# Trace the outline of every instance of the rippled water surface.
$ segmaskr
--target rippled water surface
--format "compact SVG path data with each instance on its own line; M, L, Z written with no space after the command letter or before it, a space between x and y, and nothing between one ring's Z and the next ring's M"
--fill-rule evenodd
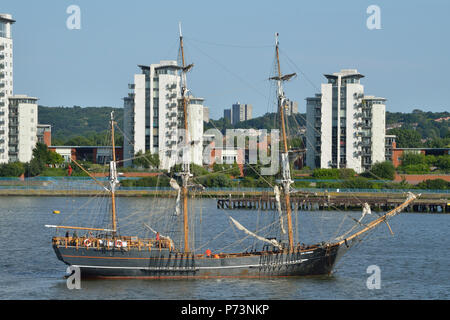
M51 237L56 234L54 229L44 228L46 224L59 224L83 226L103 226L109 222L109 217L102 214L102 204L108 204L107 199L60 197L0 197L0 299L215 299L419 299L450 299L450 256L447 244L450 221L450 215L403 213L389 221L395 235L390 234L386 225L381 225L358 245L350 250L338 264L333 275L320 277L268 279L160 280L82 280L81 290L68 290L64 277L67 266L57 259L51 246ZM191 230L192 247L201 252L209 248L215 252L233 252L239 248L250 249L260 244L248 238L238 241L246 236L230 225L229 215L251 230L267 235L276 230L277 224L265 227L273 221L275 213L252 211L226 211L217 209L214 199L194 200L190 211L196 227ZM140 236L154 236L142 223L149 225L158 230L165 230L176 239L178 228L176 219L167 217L167 213L174 209L174 199L128 198L118 198L118 217L121 234L136 233ZM359 219L360 213L307 211L294 214L294 233L304 243L328 240L348 230L352 225L349 215ZM381 289L367 289L366 282L369 276L366 269L372 265L378 266L381 272ZM60 210L60 214L52 214L53 210Z

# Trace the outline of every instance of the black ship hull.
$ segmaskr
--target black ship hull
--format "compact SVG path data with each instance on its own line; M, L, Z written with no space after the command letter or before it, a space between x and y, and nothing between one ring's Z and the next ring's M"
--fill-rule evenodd
M293 253L270 251L266 251L238 254L222 254L218 256L193 255L177 253L165 248L158 250L140 250L136 248L124 249L88 248L82 247L78 248L53 245L57 257L66 264L81 269L81 277L130 278L169 279L204 278L238 277L247 278L287 277L331 274L336 263L349 247L349 245L334 244L328 246L302 250Z

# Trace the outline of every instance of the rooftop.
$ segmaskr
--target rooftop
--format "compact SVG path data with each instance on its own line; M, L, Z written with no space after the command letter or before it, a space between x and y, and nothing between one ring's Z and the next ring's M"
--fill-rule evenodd
M341 78L350 77L354 77L361 78L365 77L356 70L358 69L343 69L339 72L336 72L332 74L325 74L323 75L327 78L337 78L340 76Z
M366 100L385 100L383 101L387 100L386 98L373 96L369 95L364 95L363 99Z
M21 95L17 94L15 95L7 97L10 99L23 99L38 100L38 98L34 97L30 97L26 95Z
M0 13L0 21L2 21L11 23L15 23L16 21L12 19L12 15L10 14L6 14Z

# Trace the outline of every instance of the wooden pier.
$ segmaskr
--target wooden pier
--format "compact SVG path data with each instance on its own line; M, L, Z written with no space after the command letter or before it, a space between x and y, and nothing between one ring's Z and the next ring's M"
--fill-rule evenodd
M291 196L290 201L292 210L306 211L317 210L361 210L364 203L368 203L373 211L387 211L393 209L405 201L406 198L387 196L382 196L358 197L349 195L336 197L332 196L313 197L307 196ZM217 208L231 210L239 209L252 210L277 210L277 203L274 196L261 196L217 198ZM409 212L450 213L450 201L447 199L424 199L418 198L404 210Z

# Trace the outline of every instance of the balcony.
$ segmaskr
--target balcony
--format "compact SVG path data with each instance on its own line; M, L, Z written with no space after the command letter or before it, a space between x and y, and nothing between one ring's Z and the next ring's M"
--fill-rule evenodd
M167 142L166 143L167 148L168 147L171 147L177 144L176 143L175 141L169 141Z
M166 97L168 99L173 99L177 97L176 93L170 93L172 94L167 94Z
M172 90L176 88L176 83L170 83L172 84L167 84L166 87L168 90Z

